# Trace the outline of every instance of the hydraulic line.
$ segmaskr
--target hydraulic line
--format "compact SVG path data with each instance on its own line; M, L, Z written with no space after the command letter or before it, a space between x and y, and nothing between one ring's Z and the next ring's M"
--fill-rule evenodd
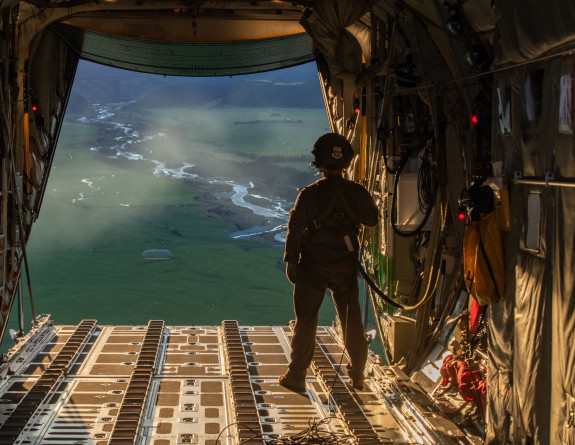
M377 128L381 128L382 124L387 119L387 112L389 107L387 103L390 95L390 88L391 78L394 77L387 72L383 89L383 96L381 102L380 110L377 123ZM393 60L396 48L394 44L398 26L398 20L397 15L393 22L389 40L389 55L388 60ZM383 146L382 152L385 168L389 174L395 174L398 169L391 169L388 164L386 148Z
M29 97L24 101L23 128L24 163L24 169L25 193L26 201L29 197L30 193L30 174L31 170L30 161L30 143L29 120L29 114L28 110L29 106ZM24 94L28 94L29 90L29 47L26 52L24 63L23 84Z
M414 305L410 306L406 306L399 303L391 298L382 291L369 275L362 264L358 261L358 267L359 271L366 282L373 291L383 300L394 307L399 309L403 311L411 311L416 309L420 307L428 301L431 296L435 291L437 285L438 279L429 280L425 295L419 302ZM436 273L437 277L438 278L440 274ZM432 281L435 284L431 285Z
M439 245L437 241L443 231L445 221L446 213L445 209L446 205L445 201L446 191L446 187L444 186L438 189L438 195L441 199L439 201L441 205L436 218L436 222L438 226L433 233L430 241L436 240L431 244L435 247L428 252L427 259L431 262L425 266L425 276L428 277L424 295L420 301L412 306L405 306L395 301L383 292L377 285L365 270L359 259L357 263L357 267L367 283L379 297L392 306L405 311L409 311L419 308L429 300L434 293L439 280L440 273L440 268L435 264L438 259L440 251ZM359 258L363 258L363 252L360 252Z
M24 169L25 191L27 197L30 193L30 145L29 140L30 136L29 131L29 116L28 112L25 112L23 118L23 131L24 153Z
M421 213L427 215L431 210L435 203L435 196L433 188L433 174L431 162L429 160L430 150L426 149L421 158L421 163L418 174L418 202Z
M461 289L463 282L463 276L461 264L461 258L457 266L457 271L449 297L441 316L431 336L427 346L420 355L422 357L426 357L430 352L441 333L448 319L449 315L458 301L461 295Z
M361 122L360 149L360 172L359 174L361 182L366 180L366 157L367 128L366 107L366 88L363 86L361 96Z
M359 271L366 282L373 291L382 299L387 303L397 308L402 310L406 310L406 307L392 299L383 292L372 279L366 271L360 261L357 264Z

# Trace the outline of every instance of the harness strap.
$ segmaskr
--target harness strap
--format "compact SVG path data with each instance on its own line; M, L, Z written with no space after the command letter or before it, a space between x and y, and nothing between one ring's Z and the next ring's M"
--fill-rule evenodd
M348 203L342 191L333 183L330 184L336 195L339 199L339 201L342 205L346 214L350 217L354 225L357 227L359 226L359 219L356 214L351 208Z
M329 205L319 217L313 220L313 225L315 229L320 229L328 218L335 208L338 202L337 196L334 195L331 200Z
M337 220L340 219L344 219L346 215L350 217L354 226L359 227L359 219L356 214L351 208L341 190L335 185L333 181L329 182L331 188L334 193L329 205L323 213L317 218L313 220L313 225L315 229L321 228L325 222L331 215L338 203L343 207L344 213L339 213L333 214L333 219Z

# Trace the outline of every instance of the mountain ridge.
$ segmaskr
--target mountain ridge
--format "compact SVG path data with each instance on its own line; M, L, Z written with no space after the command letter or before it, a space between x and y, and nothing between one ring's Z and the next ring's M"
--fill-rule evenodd
M70 114L85 113L86 103L109 103L132 102L127 106L134 109L151 108L174 108L194 106L207 106L269 107L286 108L323 108L324 104L315 66L308 64L276 71L233 77L203 78L179 78L137 73L101 66L84 61L79 68L69 103Z
M323 100L318 84L308 81L293 83L269 82L257 82L246 80L240 80L229 84L217 86L199 82L191 82L187 84L165 86L149 93L127 107L132 109L151 108L172 108L210 105L219 106L295 108L324 108Z

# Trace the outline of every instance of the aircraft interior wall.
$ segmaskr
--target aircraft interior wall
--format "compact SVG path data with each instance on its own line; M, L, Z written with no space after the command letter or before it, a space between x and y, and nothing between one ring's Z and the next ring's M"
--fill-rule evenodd
M574 276L575 235L574 231L575 209L569 204L575 197L573 188L556 186L552 182L574 177L573 158L574 149L572 115L573 56L556 58L540 64L524 66L496 77L494 92L493 115L498 119L493 128L493 162L501 162L506 177L517 175L518 179L536 179L540 183L526 184L519 181L509 184L513 231L505 235L507 258L507 290L504 298L490 307L489 332L488 408L490 419L487 443L499 443L510 440L516 443L574 443L575 433L572 423L575 374L573 363L575 356L571 346L575 341L575 328L572 318L575 307ZM514 437L509 437L509 422L513 422ZM571 86L561 88L567 81Z
M498 13L498 26L500 34L495 49L495 58L498 65L525 62L566 49L571 49L575 41L575 35L573 31L573 18L575 14L575 3L568 1L549 1L527 0L517 1L499 0L495 2Z
M2 118L9 128L17 130L3 132L3 147L9 155L3 156L3 196L11 196L2 207L7 216L2 219L2 224L7 226L4 246L10 253L2 264L3 303L1 308L0 331L4 333L13 303L18 281L26 279L26 253L24 248L30 235L32 225L38 216L55 149L78 59L78 55L63 41L47 30L35 36L26 52L27 59L15 57L13 68L18 73L2 84L4 98L17 94L19 98L2 108ZM21 42L17 41L12 43L17 55L16 48ZM9 189L19 191L8 194Z

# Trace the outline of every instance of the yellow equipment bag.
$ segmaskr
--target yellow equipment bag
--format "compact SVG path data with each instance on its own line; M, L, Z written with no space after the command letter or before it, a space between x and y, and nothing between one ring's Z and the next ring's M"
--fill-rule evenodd
M465 281L470 294L481 306L498 301L505 291L505 268L501 235L495 210L490 213L481 217L481 221L472 221L467 225L464 236L463 247Z

